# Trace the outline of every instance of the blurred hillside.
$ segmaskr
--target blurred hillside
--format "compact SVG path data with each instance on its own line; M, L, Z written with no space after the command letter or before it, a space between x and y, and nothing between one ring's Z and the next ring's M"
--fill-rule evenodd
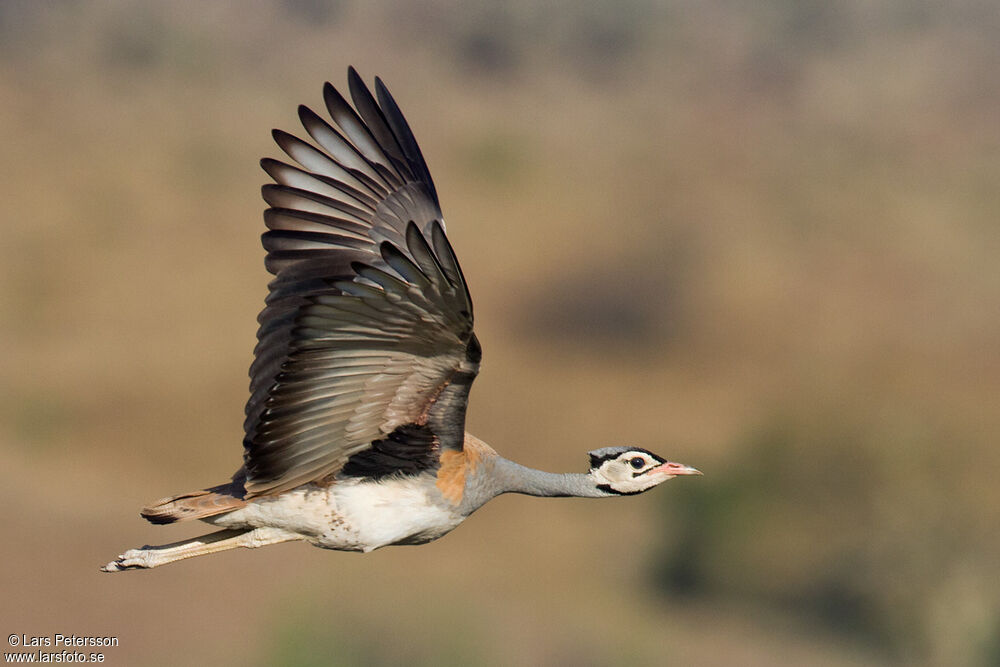
M2 628L10 633L118 635L109 664L678 664L719 665L1000 664L1000 447L1000 79L1000 14L988 0L735 3L651 0L519 2L262 0L254 3L7 0L0 4L0 125L5 128L4 241L0 246L0 463ZM585 470L587 449L634 442L707 473L619 503L500 498L439 543L359 557L290 545L213 556L146 573L107 577L96 568L124 548L185 538L198 527L152 528L136 514L151 499L220 482L238 466L247 369L268 277L263 268L259 157L278 155L267 131L274 126L297 132L296 104L318 105L323 80L341 86L348 63L386 80L410 121L434 175L453 241L471 286L486 358L470 404L469 429L514 460L552 470Z

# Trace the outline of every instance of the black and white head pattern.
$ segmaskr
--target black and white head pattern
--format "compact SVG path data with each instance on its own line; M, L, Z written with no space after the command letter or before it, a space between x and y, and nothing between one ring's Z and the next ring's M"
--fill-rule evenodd
M596 479L598 488L610 495L635 495L651 488L675 476L660 467L667 463L665 459L643 448L618 446L601 448L590 452L590 474Z

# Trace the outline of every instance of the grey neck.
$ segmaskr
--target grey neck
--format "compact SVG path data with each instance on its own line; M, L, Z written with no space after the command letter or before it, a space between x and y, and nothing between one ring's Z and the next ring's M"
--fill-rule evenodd
M605 497L612 495L598 488L596 480L588 473L551 473L523 466L500 456L491 457L492 468L483 480L484 488L492 497L504 493L516 493L541 497Z

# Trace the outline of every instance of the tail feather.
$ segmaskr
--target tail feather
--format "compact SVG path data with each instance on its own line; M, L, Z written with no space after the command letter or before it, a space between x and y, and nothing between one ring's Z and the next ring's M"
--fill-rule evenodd
M232 482L207 489L183 494L158 500L142 509L141 516L154 524L167 524L179 521L204 518L232 511L245 506L243 482L237 473Z

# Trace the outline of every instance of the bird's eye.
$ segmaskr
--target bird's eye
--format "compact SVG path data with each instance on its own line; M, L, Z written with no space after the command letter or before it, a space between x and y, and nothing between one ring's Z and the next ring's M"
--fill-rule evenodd
M628 462L633 468L638 470L645 466L645 460L640 457L634 457Z

